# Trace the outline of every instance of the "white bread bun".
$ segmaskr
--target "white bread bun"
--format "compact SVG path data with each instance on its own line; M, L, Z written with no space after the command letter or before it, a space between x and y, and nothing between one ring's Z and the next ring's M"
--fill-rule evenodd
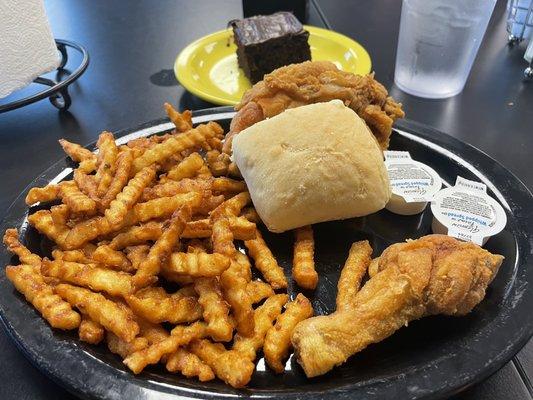
M242 131L233 140L233 158L246 182L253 202L259 215L270 231L281 232L314 223L368 215L385 207L391 195L389 181L380 147L366 124L358 115L339 100L313 104L287 110L269 119L257 123Z

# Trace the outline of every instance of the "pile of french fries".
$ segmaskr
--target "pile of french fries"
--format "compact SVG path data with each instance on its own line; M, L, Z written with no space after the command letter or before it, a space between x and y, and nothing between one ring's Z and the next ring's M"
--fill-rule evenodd
M246 186L228 155L222 152L223 130L215 121L193 127L190 111L179 113L166 103L164 107L177 129L169 134L136 139L118 147L111 132L103 132L99 138L97 155L76 144L61 139L60 144L71 159L79 164L71 180L29 190L26 199L27 205L49 203L51 207L31 213L28 218L32 226L55 243L51 259L31 253L21 242L15 229L6 230L3 243L18 257L20 265L6 266L6 275L14 285L54 328L69 330L78 329L80 340L93 344L105 341L110 350L123 358L125 364L136 374L151 364L163 363L168 371L207 381L217 377L233 387L243 387L251 380L258 352L263 351L267 364L277 373L283 372L290 349L290 336L296 324L314 314L308 299L300 293L290 302L286 292L287 278L256 227L260 220L253 207ZM300 287L315 289L318 279L313 260L314 243L311 226L295 231L293 277ZM263 280L252 280L251 265L261 273ZM237 249L234 241L243 241L246 252Z

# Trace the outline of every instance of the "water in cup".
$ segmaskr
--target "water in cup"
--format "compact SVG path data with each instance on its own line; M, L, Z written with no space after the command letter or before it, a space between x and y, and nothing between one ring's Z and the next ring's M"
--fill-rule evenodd
M491 16L496 0L403 0L395 73L395 84L404 91L417 96L429 98L443 98L455 95L462 91Z

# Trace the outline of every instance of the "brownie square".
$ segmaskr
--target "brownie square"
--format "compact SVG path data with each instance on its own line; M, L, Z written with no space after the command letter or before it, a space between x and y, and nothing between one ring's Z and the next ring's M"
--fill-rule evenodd
M229 22L233 29L235 42L237 46L238 63L252 83L262 80L263 76L284 65L306 61L311 59L310 48L308 42L309 32L305 31L302 25L294 15L288 12L281 12L266 16L257 16Z

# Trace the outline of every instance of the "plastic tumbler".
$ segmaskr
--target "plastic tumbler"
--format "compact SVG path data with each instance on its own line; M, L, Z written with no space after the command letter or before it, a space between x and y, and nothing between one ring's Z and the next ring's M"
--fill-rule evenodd
M395 83L401 90L416 96L428 98L444 98L454 96L462 91L470 71L495 5L496 0L403 0L395 70Z

